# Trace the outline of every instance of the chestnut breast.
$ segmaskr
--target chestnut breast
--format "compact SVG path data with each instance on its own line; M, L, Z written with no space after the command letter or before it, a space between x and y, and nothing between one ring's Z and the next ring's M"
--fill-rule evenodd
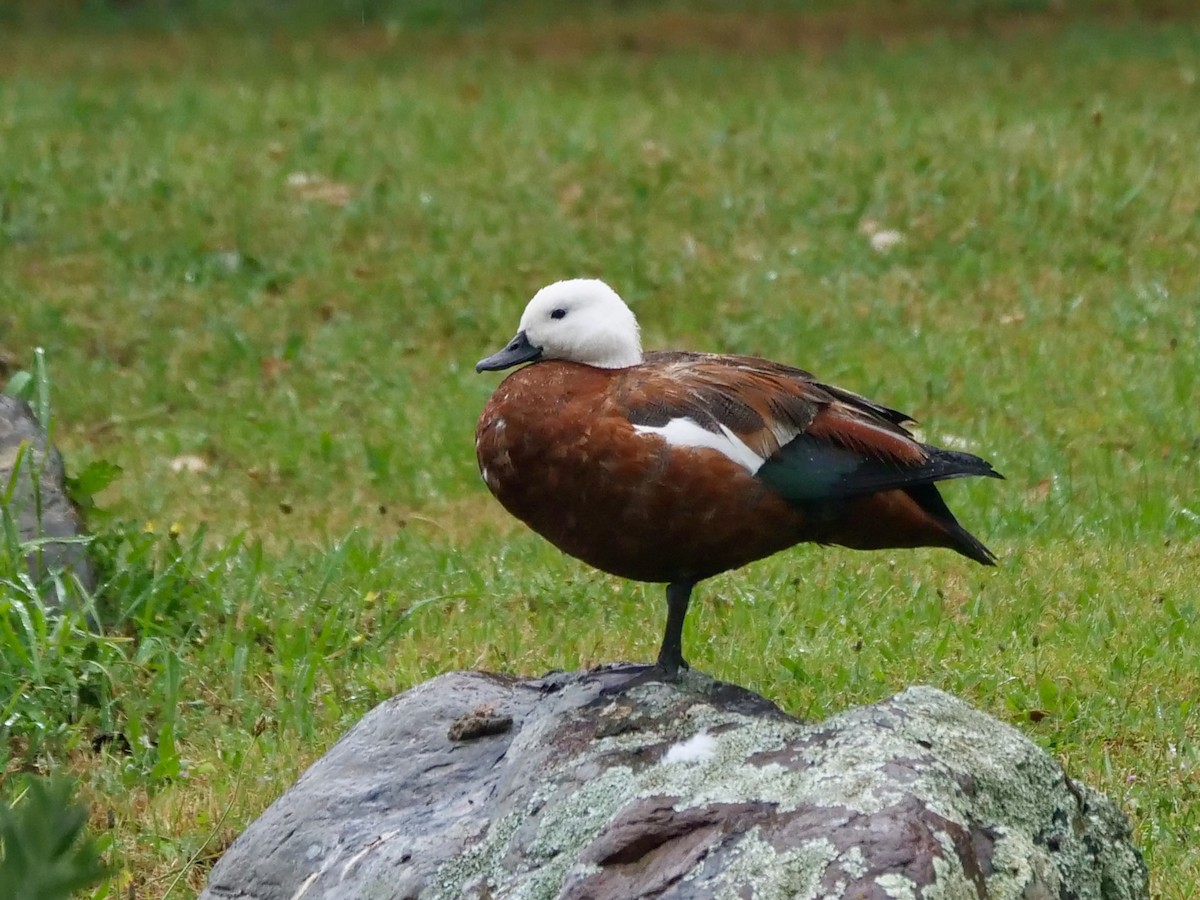
M740 465L713 449L671 446L661 436L637 433L614 396L630 391L630 383L624 380L621 392L611 391L612 379L637 379L637 369L604 370L565 361L541 361L514 372L501 383L483 410L477 426L476 445L480 470L490 490L507 510L565 552L607 572L637 580L656 582L698 580L772 554L802 540L821 539L809 530L803 513Z

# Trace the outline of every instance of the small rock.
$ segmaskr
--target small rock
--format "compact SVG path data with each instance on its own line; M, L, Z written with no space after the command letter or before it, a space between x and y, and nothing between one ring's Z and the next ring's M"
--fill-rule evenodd
M19 460L20 468L9 510L16 518L19 536L23 543L43 538L78 538L86 533L81 519L66 493L63 463L57 450L49 446L46 435L26 402L6 395L0 395L0 490L6 491ZM96 576L83 544L76 542L48 542L26 556L30 576L39 580L50 571L72 572L89 594L95 590ZM59 600L51 589L43 595L48 605L54 605Z
M173 473L184 473L197 474L205 472L209 468L208 463L203 457L195 454L181 454L171 459L169 463L169 467Z
M513 724L512 716L498 715L486 707L481 710L475 710L455 720L448 731L447 736L449 740L457 742L502 734L510 729Z
M900 232L893 230L881 230L871 235L869 239L870 245L873 250L879 253L885 253L903 241L903 236Z

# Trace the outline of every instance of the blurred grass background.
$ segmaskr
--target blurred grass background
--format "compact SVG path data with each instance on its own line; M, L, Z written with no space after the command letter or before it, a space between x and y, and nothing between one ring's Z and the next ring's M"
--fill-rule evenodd
M472 449L474 419L496 382L472 365L510 337L525 301L544 282L581 273L608 278L638 312L647 346L755 353L790 362L919 417L928 436L990 457L1009 481L948 486L949 505L1003 560L995 573L937 551L867 554L806 548L702 584L685 640L692 663L815 719L923 681L950 690L1019 727L1129 811L1161 897L1192 897L1200 877L1195 647L1200 643L1200 390L1200 16L1190 3L911 3L589 4L219 3L7 3L0 15L0 383L48 351L56 437L74 473L106 460L124 473L95 497L104 633L88 634L79 616L48 617L18 573L21 548L9 541L0 557L0 760L6 801L30 772L75 774L116 874L95 896L192 896L219 850L373 703L447 669L476 667L524 673L654 656L663 614L661 588L621 582L565 558L507 517L478 481Z
M905 25L943 29L1011 20L1023 26L1042 24L1037 20L1070 21L1081 19L1159 21L1195 16L1194 5L1186 0L934 0L753 0L734 4L720 0L601 0L585 4L565 3L560 0L464 0L455 4L437 0L138 0L6 0L0 8L0 20L25 27L101 29L256 28L278 27L293 31L376 26L457 33L477 29L541 27L561 22L605 26L647 15L737 15L740 19L773 14L804 17L811 28L822 20L852 26L859 34Z

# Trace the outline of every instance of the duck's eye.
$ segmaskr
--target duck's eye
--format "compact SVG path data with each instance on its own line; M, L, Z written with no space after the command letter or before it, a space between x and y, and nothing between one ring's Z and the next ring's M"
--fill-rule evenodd
M565 317L567 313L566 309L560 308L556 308L551 312L550 317L553 319L561 319Z

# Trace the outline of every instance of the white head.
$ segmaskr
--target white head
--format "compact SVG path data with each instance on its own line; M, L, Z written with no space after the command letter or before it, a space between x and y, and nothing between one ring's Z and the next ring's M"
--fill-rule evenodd
M561 359L603 368L621 368L639 364L642 358L638 324L632 312L611 287L597 279L572 279L553 283L539 290L529 302L521 318L518 334L505 349L477 364L477 371L502 369L534 359Z

